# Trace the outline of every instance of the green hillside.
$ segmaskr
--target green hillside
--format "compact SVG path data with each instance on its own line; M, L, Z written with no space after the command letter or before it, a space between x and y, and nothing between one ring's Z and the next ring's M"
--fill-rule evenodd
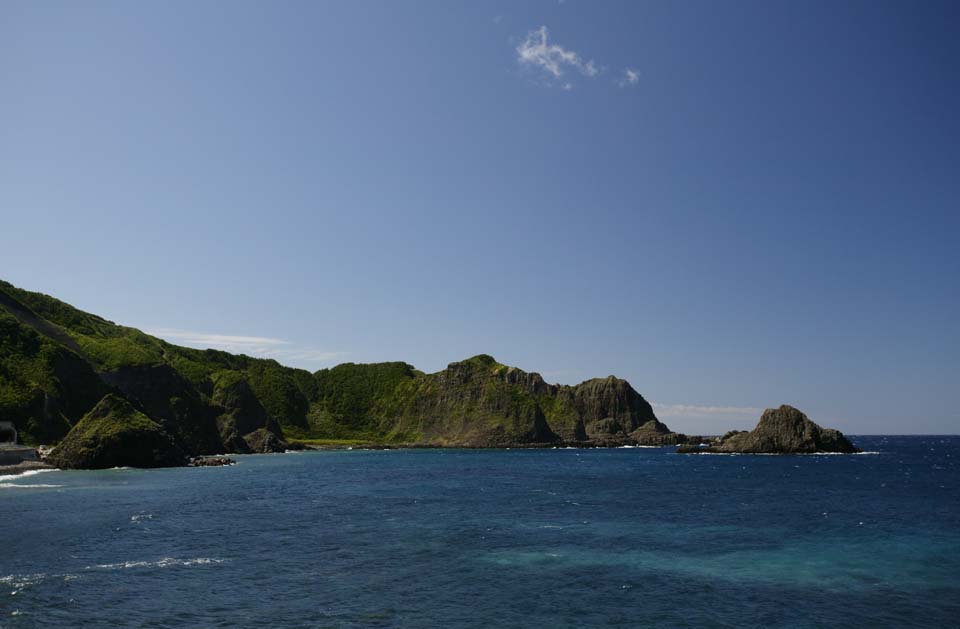
M586 443L611 446L620 443L673 443L683 439L658 422L649 404L625 381L612 376L569 386L547 384L539 375L504 365L484 354L451 364L442 371L428 375L403 362L368 364L346 363L314 373L281 365L274 360L182 347L77 309L53 297L20 289L0 280L0 417L14 421L27 444L56 444L109 393L119 397L156 424L187 454L284 449L290 439L310 443L360 443L482 447L533 444Z

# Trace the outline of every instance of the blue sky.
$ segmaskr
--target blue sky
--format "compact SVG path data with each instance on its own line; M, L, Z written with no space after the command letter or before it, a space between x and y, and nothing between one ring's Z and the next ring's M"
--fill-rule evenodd
M788 402L849 433L960 432L956 393L960 386L960 253L960 89L956 2L567 2L538 3L262 2L4 2L0 15L0 278L179 342L265 355L311 370L345 361L405 360L429 372L481 351L564 384L613 373L630 380L674 429L712 433L753 426L762 408Z

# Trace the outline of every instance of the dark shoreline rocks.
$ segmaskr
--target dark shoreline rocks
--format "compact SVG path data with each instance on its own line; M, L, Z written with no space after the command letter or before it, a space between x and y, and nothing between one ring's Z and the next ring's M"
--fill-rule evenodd
M214 467L235 465L236 461L226 456L221 456L206 456L196 457L191 460L188 466L193 467Z
M13 475L18 475L28 471L56 469L55 467L47 463L40 461L24 461L19 463L10 465L0 465L0 476Z
M838 430L821 427L796 408L787 405L783 405L778 408L765 410L753 431L730 431L706 447L691 444L678 447L677 452L683 454L800 454L833 453L853 454L860 451Z

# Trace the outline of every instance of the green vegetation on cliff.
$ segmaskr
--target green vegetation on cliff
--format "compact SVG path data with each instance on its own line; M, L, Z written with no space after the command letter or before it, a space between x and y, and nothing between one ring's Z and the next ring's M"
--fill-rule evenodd
M70 350L21 323L5 310L0 309L0 418L16 423L22 441L26 443L48 443L57 441L70 430L72 423L88 410L108 391L91 367Z
M125 401L164 432L188 455L284 449L284 436L310 443L363 443L486 446L590 441L600 444L667 441L681 439L657 421L649 404L625 381L612 377L590 380L575 386L548 385L539 375L502 364L489 355L477 355L429 375L405 363L343 364L314 373L281 365L273 360L181 347L77 309L50 296L22 290L0 280L0 414L15 421L26 443L58 443L108 392Z

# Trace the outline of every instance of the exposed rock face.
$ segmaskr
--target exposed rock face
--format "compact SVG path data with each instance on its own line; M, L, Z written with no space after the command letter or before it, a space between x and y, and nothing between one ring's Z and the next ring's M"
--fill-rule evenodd
M229 452L244 453L283 452L288 446L282 438L282 430L275 420L269 415L244 378L232 373L218 376L214 381L213 402L223 408L223 412L217 419L217 424L224 449Z
M832 452L839 453L855 453L859 451L840 431L821 427L796 408L787 405L783 405L776 409L768 409L763 413L757 426L750 432L740 432L732 431L723 436L717 443L706 448L686 447L677 450L683 453L732 453L779 454Z
M98 469L127 466L132 467L167 467L185 465L187 461L186 455L176 444L171 436L156 422L137 410L126 399L114 394L108 394L86 415L75 425L61 443L47 456L47 462L64 469Z
M610 435L626 435L637 430L640 426L656 419L651 406L624 380L611 376L605 378L588 380L574 387L573 404L583 422L587 438L594 438Z
M412 442L436 445L455 445L479 447L566 443L590 446L648 445L669 445L684 441L687 437L672 432L657 420L649 403L624 380L612 377L590 380L575 386L547 384L540 375L500 364L489 355L479 355L464 361L452 363L443 372L413 377L408 385L399 388L400 402L386 404L385 423L396 422L394 429L405 435L413 435Z
M547 391L547 386L538 374L528 374L499 365L491 356L481 355L464 361L452 363L444 371L422 378L400 395L406 398L401 403L400 428L404 433L420 435L417 441L434 445L453 445L493 447L522 443L545 443L557 441L557 437L548 426L542 409L537 402L537 391Z

